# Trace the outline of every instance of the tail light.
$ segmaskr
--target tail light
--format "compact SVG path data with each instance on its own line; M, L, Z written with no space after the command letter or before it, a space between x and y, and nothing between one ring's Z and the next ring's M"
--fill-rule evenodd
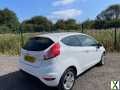
M60 55L60 44L58 43L54 43L53 45L47 52L44 56L44 60L46 60L56 57Z

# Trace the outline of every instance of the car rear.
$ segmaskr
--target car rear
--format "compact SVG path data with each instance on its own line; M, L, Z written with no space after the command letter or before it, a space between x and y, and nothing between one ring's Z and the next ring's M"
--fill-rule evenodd
M55 67L58 66L54 61L55 61L59 58L60 52L60 46L59 42L56 42L48 37L40 37L36 36L38 37L33 37L28 40L26 44L25 44L21 50L21 54L19 62L19 68L24 71L38 78L45 84L49 86L57 86L59 82L60 78L60 75L57 68Z

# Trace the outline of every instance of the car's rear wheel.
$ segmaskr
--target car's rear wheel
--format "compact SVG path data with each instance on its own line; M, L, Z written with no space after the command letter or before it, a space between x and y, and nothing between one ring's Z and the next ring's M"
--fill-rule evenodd
M74 69L70 68L66 70L63 75L60 81L58 88L60 90L72 90L73 87L75 82L75 77L76 77Z

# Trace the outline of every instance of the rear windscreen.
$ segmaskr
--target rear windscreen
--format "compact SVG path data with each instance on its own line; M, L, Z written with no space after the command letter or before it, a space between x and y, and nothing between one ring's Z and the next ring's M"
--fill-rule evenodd
M54 43L51 39L42 37L33 37L35 38L30 38L27 42L23 47L23 49L31 51L41 51L46 49L51 45Z

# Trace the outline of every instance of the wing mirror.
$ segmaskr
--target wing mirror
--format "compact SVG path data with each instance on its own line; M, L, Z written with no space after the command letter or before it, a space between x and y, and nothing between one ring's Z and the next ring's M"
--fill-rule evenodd
M95 46L98 48L102 47L103 45L100 43L99 43Z

